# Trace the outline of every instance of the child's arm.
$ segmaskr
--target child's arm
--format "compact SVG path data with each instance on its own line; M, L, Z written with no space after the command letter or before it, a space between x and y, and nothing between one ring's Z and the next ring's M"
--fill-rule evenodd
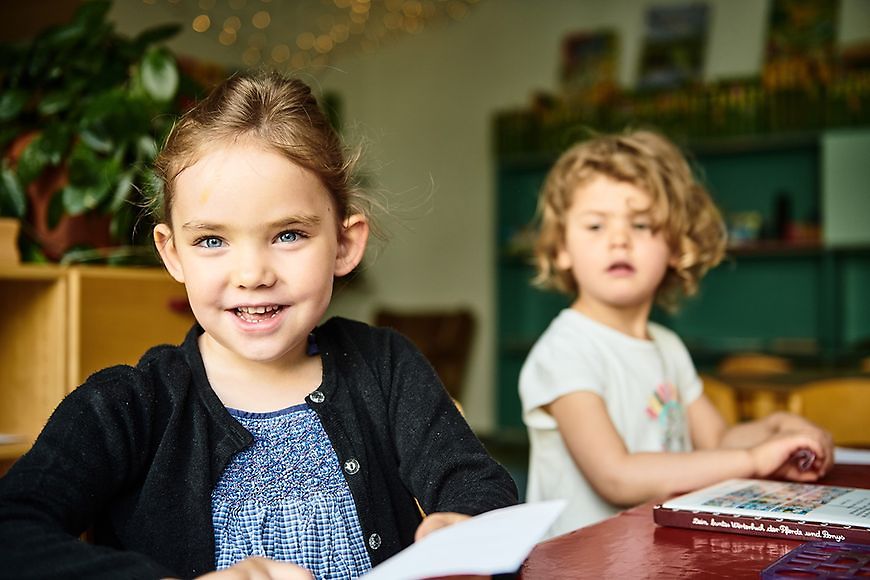
M390 372L389 400L391 435L397 456L400 478L432 520L421 531L425 534L428 526L451 521L453 515L476 515L490 510L515 504L517 500L516 486L511 477L487 452L458 410L433 369L420 352L407 339L391 332L390 341L391 358L394 365Z
M829 450L833 452L833 441L829 432L799 416L788 412L775 412L762 419L738 424L727 430L721 441L720 446L731 448L743 448L755 445L775 435L782 433L792 433L801 432L816 438Z
M777 476L809 482L818 478L818 471L801 472L789 463L790 454L805 447L822 457L824 450L817 440L805 434L781 435L749 449L713 449L682 453L647 452L629 453L610 419L604 401L595 393L580 391L560 397L548 406L547 410L555 418L567 447L579 468L596 492L611 504L627 506L635 505L654 498L664 497L702 487L725 479L737 477L764 477Z
M49 578L80 578L158 577L170 575L168 569L142 554L89 544L80 540L80 535L93 523L94 515L115 496L121 493L127 468L123 459L111 452L103 426L111 420L110 406L91 389L79 387L61 402L30 451L18 460L0 482L0 557L9 569L30 577Z
M757 446L775 437L785 434L803 434L815 439L824 450L824 455L820 457L822 473L827 472L833 464L834 449L832 436L825 430L797 415L785 412L776 412L762 419L741 423L726 429L720 416L718 423L712 415L719 413L703 395L688 407L688 415L693 442L697 449L721 448L726 449L745 449Z

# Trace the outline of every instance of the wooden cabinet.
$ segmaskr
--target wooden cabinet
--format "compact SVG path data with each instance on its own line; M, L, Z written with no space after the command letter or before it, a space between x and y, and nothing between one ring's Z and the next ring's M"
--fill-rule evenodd
M163 270L154 268L70 267L40 265L0 266L0 301L5 305L0 320L0 460L15 458L27 450L60 400L95 371L116 364L134 364L149 347L162 343L180 343L193 322L183 286L174 281Z

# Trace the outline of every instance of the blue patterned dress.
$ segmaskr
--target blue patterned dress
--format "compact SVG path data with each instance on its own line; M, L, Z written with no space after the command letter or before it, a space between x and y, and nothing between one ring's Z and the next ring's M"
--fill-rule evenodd
M254 436L254 443L234 457L226 468L212 494L212 507L215 535L216 569L223 569L250 556L265 556L276 560L291 561L309 570L319 579L356 578L371 568L354 502L333 448L315 412L306 403L269 413L253 413L229 409L230 413Z

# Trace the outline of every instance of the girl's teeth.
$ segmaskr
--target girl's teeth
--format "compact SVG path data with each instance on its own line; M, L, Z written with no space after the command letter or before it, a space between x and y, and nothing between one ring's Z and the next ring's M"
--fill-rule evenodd
M283 307L272 305L268 306L248 307L240 307L236 308L236 315L246 321L255 323L272 318L277 315L278 311Z
M278 307L269 305L271 306L247 307L241 307L237 308L238 311L243 312L250 314L262 314L275 311Z

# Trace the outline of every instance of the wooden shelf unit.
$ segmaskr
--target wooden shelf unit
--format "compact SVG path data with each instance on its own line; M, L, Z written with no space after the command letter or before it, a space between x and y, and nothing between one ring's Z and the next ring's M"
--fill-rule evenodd
M117 364L134 364L149 347L162 343L179 343L193 322L186 300L185 289L161 269L88 266L22 265L18 266L0 266L0 299L7 307L0 319L0 367L0 433L20 437L20 442L0 444L0 460L15 459L28 449L61 399L96 370Z

